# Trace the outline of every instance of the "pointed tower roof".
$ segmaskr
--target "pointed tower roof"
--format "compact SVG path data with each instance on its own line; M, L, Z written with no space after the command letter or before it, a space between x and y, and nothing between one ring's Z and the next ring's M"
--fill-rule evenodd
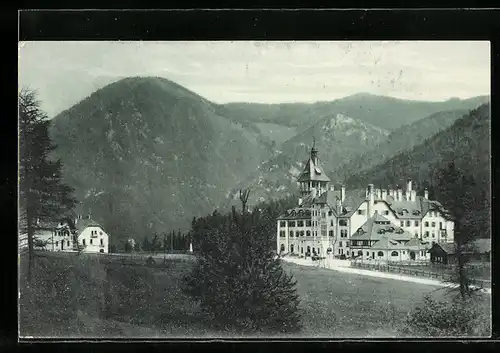
M313 145L310 153L310 157L306 163L305 167L298 179L299 182L316 181L324 181L329 182L330 178L326 175L321 165L320 161L318 157L318 151L315 145L315 140L313 140Z

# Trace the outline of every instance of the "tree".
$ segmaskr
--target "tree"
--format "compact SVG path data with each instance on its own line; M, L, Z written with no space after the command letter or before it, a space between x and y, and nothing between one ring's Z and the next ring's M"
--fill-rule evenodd
M134 251L136 252L140 252L141 250L141 246L139 242L137 243L135 243L134 246Z
M73 190L62 182L62 163L58 160L51 160L50 154L56 147L50 140L48 129L50 122L40 107L40 103L37 99L35 91L23 88L19 94L19 146L20 150L19 175L19 206L24 221L25 229L20 230L27 232L28 248L28 281L30 281L34 259L34 238L36 221L51 221L58 218L67 211L73 208L76 202L72 195Z
M443 215L454 222L454 238L457 263L457 279L459 283L460 296L464 299L469 296L474 292L471 286L471 281L468 275L467 268L468 257L467 254L471 249L471 241L477 237L480 227L478 224L476 214L478 203L480 202L474 193L475 187L475 183L474 179L471 175L467 175L456 167L454 162L449 162L446 166L440 169L435 172L435 191L436 197L439 202L436 206Z
M153 253L156 253L161 247L161 245L159 241L158 235L155 231L151 244L151 248L150 248Z
M149 252L151 249L151 244L148 237L146 235L143 240L143 244L142 247L143 251Z
M275 218L270 214L258 211L250 213L246 212L238 213L233 206L232 214L222 215L216 212L209 216L197 220L191 232L197 245L199 260L191 273L185 278L186 292L199 302L202 309L216 323L226 328L231 328L243 332L292 332L300 329L300 319L298 309L299 300L296 291L296 282L291 275L286 274L273 250L275 235Z

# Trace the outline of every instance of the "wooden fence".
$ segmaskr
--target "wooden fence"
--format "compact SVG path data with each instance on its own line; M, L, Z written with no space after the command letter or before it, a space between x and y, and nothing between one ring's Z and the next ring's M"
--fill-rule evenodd
M416 269L409 266L399 266L384 264L375 264L352 261L350 266L353 267L389 273L395 273L417 277L421 277L439 280L445 282L456 282L455 276L445 272L427 271L420 269ZM487 280L477 279L470 279L471 284L484 288L491 288L491 281Z

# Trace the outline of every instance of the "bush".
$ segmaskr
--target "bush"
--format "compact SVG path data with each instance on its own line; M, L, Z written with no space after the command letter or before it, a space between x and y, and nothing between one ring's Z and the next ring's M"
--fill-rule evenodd
M443 301L437 301L426 295L422 304L410 312L405 321L404 333L414 336L433 337L466 336L490 336L489 325L485 325L485 322L489 322L489 318L485 317L477 298L473 298L466 300L458 299L451 302Z
M185 280L187 293L199 303L203 312L207 314L218 328L245 333L266 332L264 333L293 332L300 329L300 318L298 310L299 299L295 289L296 281L282 269L280 260L276 258L272 250L272 243L275 239L274 230L274 220L264 218L258 213L239 215L233 210L233 217L215 214L206 218L200 226L197 249L200 253L200 258L191 274Z

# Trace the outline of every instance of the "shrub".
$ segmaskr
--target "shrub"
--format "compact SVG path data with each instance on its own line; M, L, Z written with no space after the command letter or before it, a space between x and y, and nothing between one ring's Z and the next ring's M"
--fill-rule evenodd
M271 244L274 239L274 220L264 218L254 211L251 216L247 214L239 215L233 210L233 217L214 214L203 221L198 240L200 258L191 274L185 280L187 285L186 292L198 302L203 312L207 314L219 328L244 333L269 332L293 332L300 329L300 318L298 310L299 301L295 286L297 282L282 269L280 260L275 257Z
M486 317L477 298L472 298L467 300L457 299L450 302L444 301L436 301L429 296L425 296L422 304L411 311L409 313L405 321L404 333L414 336L433 337L464 336L490 336L489 327L483 322L489 322L489 318Z

